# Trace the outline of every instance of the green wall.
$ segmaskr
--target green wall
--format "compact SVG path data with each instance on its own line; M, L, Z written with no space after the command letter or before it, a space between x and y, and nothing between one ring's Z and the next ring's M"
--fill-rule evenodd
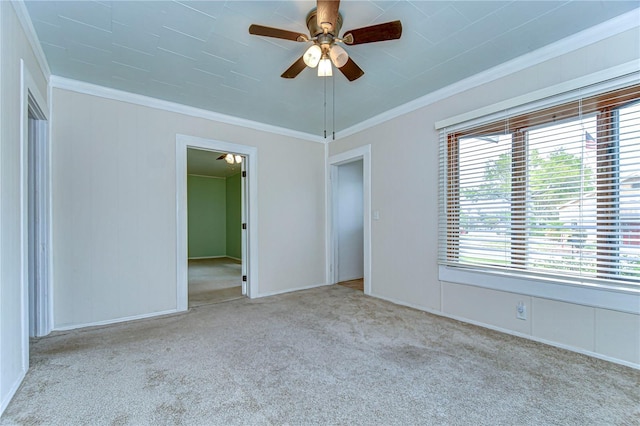
M226 183L226 215L227 219L226 224L226 233L227 237L226 246L226 250L227 256L240 259L242 255L241 250L241 199L241 173L227 178Z
M226 256L226 179L188 175L187 180L188 234L188 257L194 257Z
M188 241L188 258L228 256L241 259L241 175L237 174L226 179L191 175L187 175Z

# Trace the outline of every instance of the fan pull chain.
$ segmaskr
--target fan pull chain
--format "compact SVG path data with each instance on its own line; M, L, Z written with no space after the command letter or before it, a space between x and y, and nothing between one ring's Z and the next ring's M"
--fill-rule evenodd
M327 94L326 81L327 77L323 78L324 82L324 137L326 140L327 136L327 110L326 112L327 106L327 101L326 103Z
M336 141L335 140L335 90L335 77L332 77L332 92L333 90L332 97L332 116L333 114L332 121L332 140Z

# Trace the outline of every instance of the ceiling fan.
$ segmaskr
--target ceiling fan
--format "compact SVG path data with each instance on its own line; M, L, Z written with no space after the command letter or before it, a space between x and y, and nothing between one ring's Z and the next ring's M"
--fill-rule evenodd
M242 161L242 156L240 155L228 153L224 154L223 152L223 154L216 158L216 160L224 160L229 164L233 165L234 164L240 164Z
M317 0L317 8L311 10L307 16L306 21L310 36L301 33L253 24L249 28L250 34L301 42L309 42L313 43L298 60L291 65L280 77L287 78L294 78L307 66L313 68L318 67L318 76L332 76L331 64L335 65L349 81L354 81L365 73L348 55L346 51L338 43L353 45L397 39L401 38L402 26L399 20L346 31L342 38L338 37L342 24L342 17L339 11L340 0Z

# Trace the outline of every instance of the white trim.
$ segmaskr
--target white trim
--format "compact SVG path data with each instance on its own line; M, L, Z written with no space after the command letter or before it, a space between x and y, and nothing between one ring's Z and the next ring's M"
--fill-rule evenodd
M107 320L88 323L70 325L66 326L59 327L55 327L53 331L66 331L83 328L108 325L137 320L145 319L162 316L179 313L178 310L173 309L169 310L156 312L117 318Z
M563 282L555 282L551 280L527 278L510 274L503 274L486 271L457 268L439 265L439 280L441 281L475 286L513 293L593 307L606 309L640 315L640 290L620 290L594 285L574 284Z
M325 214L325 283L328 284L331 282L333 261L331 261L332 257L332 248L330 244L331 228L332 219L330 213L330 201L329 201L331 186L331 178L330 174L331 170L329 166L329 143L324 145L325 181L325 185L324 198L326 211Z
M177 311L184 311L188 309L187 233L187 195L186 191L187 165L187 149L192 148L208 150L219 152L232 152L247 156L247 172L249 199L248 218L247 223L249 244L248 259L244 259L248 265L248 298L259 297L258 266L258 149L255 147L180 134L176 134L176 218L177 222L176 249L176 266L177 276L176 281L177 303L176 307Z
M318 143L325 143L325 139L319 136L307 133L236 117L194 107L110 88L53 75L50 78L50 83L53 87L104 98L181 114L193 117L211 120L227 124L280 135Z
M640 61L631 61L626 63L604 70L551 86L494 104L436 122L435 127L437 130L468 122L483 117L487 117L493 114L503 112L508 110L569 92L574 91L594 85L598 85L603 87L597 91L604 91L628 84L633 84L638 82L640 69Z
M28 90L31 84L31 77L24 63L23 59L20 59L20 185L20 276L21 308L21 328L22 342L21 347L23 371L27 372L29 364L29 310L28 291L29 287L28 266L28 208L27 204L28 190L28 177L27 173L28 163Z
M327 250L326 263L327 284L333 284L337 283L336 252L336 230L333 223L335 204L334 199L337 187L336 175L338 166L359 160L363 160L363 209L364 215L363 219L364 275L364 293L370 296L372 289L371 254L371 217L372 213L371 204L371 145L369 144L329 157L327 161L325 198L327 202L327 208L326 212L327 220L326 242Z
M176 246L176 311L186 311L188 308L188 234L187 226L188 222L187 209L187 149L186 142L181 141L177 136L176 151Z
M47 335L51 330L49 319L50 318L49 309L51 304L49 279L51 251L51 243L49 239L51 224L49 220L51 212L50 195L47 191L51 177L49 166L50 150L48 144L49 140L48 121L42 117L38 117L36 124L38 129L35 135L39 138L36 142L35 175L37 179L36 187L38 190L35 195L37 199L36 203L37 209L36 218L40 220L36 222L38 240L34 243L42 245L36 253L39 282L36 311L38 312L35 332L38 337Z
M52 173L53 169L53 164L51 148L53 145L53 120L55 115L53 111L52 86L48 83L47 88L47 95L49 120L48 121L49 128L48 135L48 162L47 166L48 170L47 188L48 196L47 202L49 207L48 221L49 225L48 236L47 234L49 248L47 261L49 266L48 274L49 290L49 324L48 328L49 332L52 330L55 318L54 311L55 307L54 300L54 295L55 287L54 283L53 238L54 233L53 220L53 199L54 189Z
M24 374L20 374L15 384L8 388L7 393L3 393L3 388L2 384L3 376L3 372L5 364L3 358L3 342L6 342L5 334L3 324L2 315L0 315L0 418L11 400L24 377ZM0 87L3 80L4 68L4 59L3 42L4 38L2 29L0 29ZM3 254L2 246L4 245L2 226L2 208L0 208L0 276L2 276L3 263L5 258ZM0 130L4 125L3 120L4 114L1 99L0 101ZM5 283L0 280L0 308L2 308L3 294L3 290ZM0 3L0 23L4 21L4 9ZM0 132L0 169L2 166L2 153L1 146L3 139ZM1 200L5 199L2 188L4 186L0 184L0 206L2 204Z
M26 375L26 370L22 370L16 380L8 391L5 395L1 402L0 407L0 415L3 413L20 387Z
M49 115L48 106L38 88L22 58L20 64L20 247L20 270L21 312L22 358L23 368L26 373L29 366L29 302L28 298L29 286L29 236L28 197L29 188L28 179L29 117L29 94L34 99L39 111L44 116L39 119L46 120ZM51 218L50 194L46 194L46 188L42 188L41 194L43 203L39 203L39 218ZM45 309L39 309L44 315L39 315L38 335L47 335L51 329L50 314ZM39 295L43 298L50 297L50 283L48 275L51 269L49 263L45 265L39 264L40 270L39 275L43 277L43 281L47 287L41 289L44 294ZM45 154L47 158L47 163L39 164L44 168L42 177L47 183L50 179L50 170L46 167L49 158L47 145L49 141L46 125L40 124L46 134L39 135L45 139L40 142L45 144ZM47 259L50 259L50 223L44 223L40 233L44 236L44 241ZM51 303L49 298L46 302L46 307L50 307Z
M17 17L20 22L26 37L29 43L39 65L44 74L45 78L48 82L51 72L47 60L29 15L23 0L12 0L11 2Z
M284 294L290 293L298 291L302 291L331 285L333 284L322 283L303 287L299 287L281 290L272 291L263 293L261 293L256 297L267 297Z
M571 346L544 339L528 334L519 332L505 328L495 326L463 317L446 313L438 310L430 309L420 305L408 303L403 301L375 294L370 295L372 296L396 304L419 310L438 316L452 319L458 321L518 337L556 347L573 352L604 360L610 362L636 369L640 369L640 364L633 363L628 361L604 355L581 348Z
M639 17L640 9L635 9L631 11L531 52L459 81L363 121L336 133L335 141L341 139L385 122L392 119L409 113L478 86L488 83L512 74L603 40L639 26Z

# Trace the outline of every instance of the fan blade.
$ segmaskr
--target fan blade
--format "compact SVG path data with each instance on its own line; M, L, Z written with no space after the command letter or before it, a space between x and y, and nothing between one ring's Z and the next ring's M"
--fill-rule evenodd
M281 76L283 78L295 78L306 66L303 57L300 57L297 61L292 64Z
M398 19L397 21L389 22L361 28L344 32L343 40L346 44L351 45L398 39L401 37L402 31L402 27L401 23Z
M294 41L304 42L308 41L308 37L304 34L275 28L252 24L249 28L249 33L255 35L270 37Z
M317 22L318 27L322 28L328 32L333 32L336 27L336 22L338 17L340 1L338 0L317 0L317 10L316 14ZM338 34L333 34L336 36Z
M216 159L216 160L220 160L225 159L226 155L227 154L223 154L221 155L217 158Z
M345 65L339 69L345 76L349 81L353 81L364 75L364 71L350 58L349 58Z

